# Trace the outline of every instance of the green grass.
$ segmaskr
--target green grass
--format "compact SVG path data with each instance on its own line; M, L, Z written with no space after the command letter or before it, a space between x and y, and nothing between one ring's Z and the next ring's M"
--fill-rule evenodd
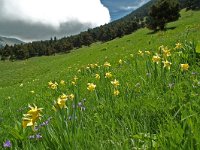
M199 133L200 121L198 116L200 111L199 102L200 80L199 76L200 70L193 55L195 47L199 52L200 38L200 28L199 11L182 11L180 20L167 25L168 30L153 34L147 29L141 29L134 33L119 39L104 43L96 43L90 46L75 50L68 54L45 57L36 57L24 61L8 62L0 62L0 134L5 135L0 138L0 144L10 139L13 145L13 149L124 149L135 149L140 148L145 149L200 149L200 143ZM42 120L37 122L39 124L51 117L52 117L48 126L41 127L38 132L33 132L30 127L22 129L21 121L24 114L29 110L28 105L34 103L39 107L44 107ZM161 45L168 46L171 50L172 56L168 58L172 63L171 70L163 69L162 63L154 64L151 59ZM76 95L73 101L67 101L68 109L59 110L55 112L51 109L55 102L62 93ZM63 86L59 84L57 90L53 90L47 86L49 81L56 81L59 83L62 79L67 83ZM180 63L187 63L190 65L189 70L184 72L180 70ZM87 89L87 83L93 83L97 85L95 91L89 92ZM44 137L39 140L29 139L28 136L39 133ZM141 56L137 55L139 49L143 51L149 50L152 54ZM115 79L119 80L120 86L115 88L110 83ZM173 50L177 42L183 43L183 48L178 50ZM105 79L105 73L110 71L114 76L110 79ZM95 64L96 62L100 67L87 69L88 64ZM102 66L106 60L112 65L109 69ZM74 76L78 77L77 85L73 87L72 83ZM86 98L83 109L77 104ZM121 91L117 97L113 95L114 89ZM95 79L96 72L102 77L99 81ZM119 59L122 59L123 64L119 65ZM180 51L184 52L182 54L178 53ZM82 111L85 106L86 110ZM129 56L133 53L133 57ZM80 68L81 72L77 72Z

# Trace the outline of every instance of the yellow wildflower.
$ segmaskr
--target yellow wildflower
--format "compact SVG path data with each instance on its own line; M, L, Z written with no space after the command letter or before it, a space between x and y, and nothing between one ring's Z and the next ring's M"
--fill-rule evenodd
M68 95L68 98L71 100L73 100L75 96L73 95L75 94L72 94Z
M94 69L93 68L96 66L94 64L90 64L90 68Z
M43 108L37 108L37 107L34 103L34 107L33 108L30 104L29 106L30 110L26 113L29 114L30 114L33 120L35 120L35 118L39 118L40 116L40 112L41 112Z
M52 81L51 81L49 82L48 83L48 84L50 88L53 83Z
M99 74L95 74L95 77L98 81L100 79L100 75Z
M61 85L65 85L65 81L63 80L61 80L60 83Z
M96 67L99 67L97 63L93 65Z
M36 122L41 116L40 112L41 112L43 108L37 108L37 107L34 103L34 107L33 108L30 104L29 106L30 110L27 112L28 113L23 115L25 116L21 119L23 119L22 124L23 128L26 128L27 126L31 126L35 127Z
M57 84L52 84L51 87L51 89L55 90L56 88L57 90Z
M75 87L76 83L75 81L70 82L73 84L71 85L74 85Z
M68 96L64 94L63 94L60 96L59 97L57 100L57 103L56 101L53 107L52 106L53 110L57 111L56 110L58 109L67 108L66 103L67 99L68 101Z
M92 83L88 83L87 85L88 85L87 89L90 91L94 91L96 87L96 85Z
M166 68L170 69L172 63L166 60L167 61L163 61L164 65L163 67Z
M33 126L34 125L32 121L32 119L24 117L23 119L22 117L22 127L25 128L28 126Z
M66 104L66 100L68 99L64 99L58 98L57 101L57 105L58 105L60 109L65 108L67 108Z
M146 54L149 55L152 53L149 51L145 51Z
M107 72L105 75L105 78L111 78L112 76L111 72Z
M32 90L33 91L29 91L33 94L36 92Z
M78 80L77 76L74 76L74 81L76 82Z
M161 59L159 55L157 53L156 55L152 57L152 61L158 64L159 63Z
M53 83L51 80L49 83L48 81L49 88L53 89L53 90L57 89L58 84L56 83L58 82Z
M180 43L176 43L175 49L179 49L182 48L182 44Z
M65 100L67 100L68 96L64 94L63 93L60 97L60 99Z
M133 57L135 55L131 54L130 53L130 57Z
M181 67L182 72L183 71L187 71L189 67L189 65L187 64L182 64L180 65Z
M112 93L116 96L118 96L120 92L118 91L120 90L114 90L114 93Z
M138 55L143 56L144 54L140 49L138 52Z
M164 49L164 45L160 45L162 46L159 46L159 50L163 50Z
M166 48L161 51L163 51L163 55L165 58L171 56L171 54L170 50L166 47Z
M111 64L109 62L105 62L104 65L104 67L111 67Z
M124 62L120 59L119 62L120 65Z
M114 81L110 81L112 82L110 83L116 87L119 86L119 81L117 81L116 78Z

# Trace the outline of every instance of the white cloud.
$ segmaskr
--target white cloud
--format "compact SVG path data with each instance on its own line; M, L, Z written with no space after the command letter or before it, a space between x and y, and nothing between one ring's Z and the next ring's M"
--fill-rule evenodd
M122 10L128 10L126 11L131 10L135 10L143 5L149 1L150 0L142 0L138 1L138 3L136 5L132 6L123 6L119 8Z
M128 10L126 11L130 10L134 10L138 8L138 6L123 6L125 7L120 7L121 10Z
M51 27L59 31L63 24L69 23L72 22L77 22L81 24L89 26L87 27L89 28L99 26L109 22L110 21L110 17L109 10L105 7L102 5L100 0L0 0L0 23L5 21L10 22L23 22L27 25L28 24L30 24L30 28L32 25L43 24L41 25Z

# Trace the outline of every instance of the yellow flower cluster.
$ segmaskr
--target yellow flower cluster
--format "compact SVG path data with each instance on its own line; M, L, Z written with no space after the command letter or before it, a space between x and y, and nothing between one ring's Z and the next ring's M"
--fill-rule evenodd
M171 56L171 50L167 48L169 47L164 47L163 45L159 47L159 50L162 50L162 54L164 60L166 60L161 62L164 64L163 67L169 69L169 71L172 63L167 60L167 57ZM152 61L158 64L160 62L161 58L157 53L154 57L153 55Z
M111 81L111 83L114 87L114 94L113 92L114 96L120 95L118 94L120 93L118 89L117 89L119 85L120 85L118 80L114 79L116 80Z
M49 88L53 89L53 90L57 89L58 83L56 82L53 83L51 80L49 83L48 81Z
M159 47L159 49L161 52L161 56L163 56L163 58L161 58L165 61L162 61L163 65L163 68L166 68L170 70L172 63L167 60L167 57L171 56L171 50L166 47L164 47L163 45ZM161 60L161 59L160 55L156 53L157 54L153 56L152 59L153 62L158 64ZM187 64L180 64L180 67L182 71L187 71L189 67L189 65ZM182 48L182 44L181 43L177 43L175 49L179 49Z
M97 68L95 67L99 67L98 66L97 62L96 64L88 64L88 67L92 69Z
M75 75L73 79L71 82L72 85L75 86L76 86L78 79L77 75L76 77Z

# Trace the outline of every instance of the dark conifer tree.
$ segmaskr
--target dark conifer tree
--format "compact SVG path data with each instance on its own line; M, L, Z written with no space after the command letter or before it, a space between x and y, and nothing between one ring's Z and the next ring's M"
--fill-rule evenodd
M147 28L148 28L155 31L159 29L160 30L164 30L165 28L166 23L177 20L180 16L179 11L180 11L179 7L179 3L178 0L160 0L150 8L149 15L146 22Z

